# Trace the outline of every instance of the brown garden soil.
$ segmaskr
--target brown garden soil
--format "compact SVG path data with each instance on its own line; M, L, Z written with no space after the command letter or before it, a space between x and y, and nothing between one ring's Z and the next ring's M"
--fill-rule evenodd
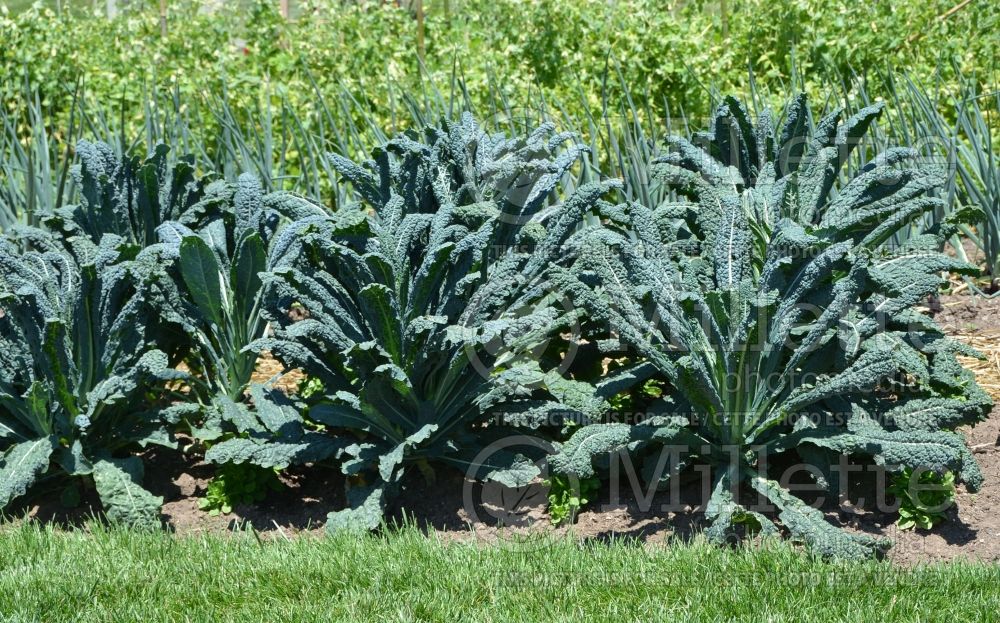
M390 521L412 523L446 541L477 541L522 547L545 541L533 537L570 534L581 539L635 538L649 545L691 536L703 527L699 502L704 499L702 482L681 483L678 510L664 513L662 506L672 500L670 492L659 492L643 505L625 480L615 500L606 489L580 513L571 527L552 528L546 509L546 491L540 484L518 492L486 490L469 484L458 471L439 470L433 483L428 483L418 470L413 470L389 510ZM296 535L321 534L327 513L345 507L345 480L335 470L316 467L291 469L282 477L285 487L259 504L238 506L228 515L211 517L197 506L213 473L212 466L185 458L183 453L151 451L146 455L146 487L164 498L163 521L178 534L219 533L252 527L263 538L292 538ZM873 535L891 537L896 543L887 556L902 565L962 558L1000 562L1000 406L982 422L962 430L986 477L981 491L972 494L960 486L956 506L948 511L948 520L930 531L898 531L895 526L896 514L873 510L849 511L832 500L822 507L831 523ZM962 361L974 369L981 384L1000 402L1000 298L992 300L964 295L945 295L928 305L947 333L978 348L987 359ZM30 499L10 514L62 526L81 525L94 516L100 504L92 493L85 495L83 505L72 511L63 510L57 495ZM282 373L279 364L266 360L257 374L262 382ZM851 485L851 493L861 497L874 491L870 478ZM293 390L302 377L293 373L280 378L279 386ZM518 507L514 516L497 509Z

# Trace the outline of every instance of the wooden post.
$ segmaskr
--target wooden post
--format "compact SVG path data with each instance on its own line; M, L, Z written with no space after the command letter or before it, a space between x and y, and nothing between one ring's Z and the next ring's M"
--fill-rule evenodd
M722 31L722 35L723 39L728 39L729 29L728 19L727 4L727 0L720 0L721 25Z
M161 38L167 38L167 0L159 0L159 16L160 30Z
M279 0L280 12L282 17L288 21L290 12L289 7L289 0Z
M117 15L117 0L106 0L106 10L108 20L114 19Z
M420 60L425 61L425 43L424 39L425 35L424 26L424 13L423 0L415 0L415 8L417 24L417 50Z

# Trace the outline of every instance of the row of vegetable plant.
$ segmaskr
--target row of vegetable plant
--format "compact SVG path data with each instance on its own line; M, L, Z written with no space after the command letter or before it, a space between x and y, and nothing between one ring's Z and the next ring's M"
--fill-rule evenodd
M668 188L648 178L652 162L661 155L662 136L678 133L690 137L690 119L659 117L653 108L634 99L624 76L609 67L603 82L617 82L622 98L604 97L598 113L572 114L564 102L531 97L518 108L497 85L490 88L495 97L486 105L475 107L460 75L440 89L428 77L422 85L422 98L398 89L398 85L388 84L385 95L393 103L392 129L382 129L370 108L346 91L329 101L317 92L314 112L294 108L288 100L265 90L252 113L240 112L232 104L225 83L219 96L201 100L174 91L167 99L147 91L129 114L124 100L108 106L81 87L74 92L67 125L59 124L32 84L22 85L20 95L7 101L11 111L0 105L0 228L15 223L37 224L38 215L77 201L77 190L68 168L80 159L73 148L80 137L98 137L120 155L142 152L163 141L175 147L169 158L193 153L195 167L234 182L242 171L257 175L265 191L291 190L334 208L350 200L325 154L328 150L350 157L365 157L371 144L383 144L397 128L421 128L436 120L458 121L464 112L472 112L487 130L519 135L542 123L555 122L557 127L580 131L580 140L588 146L574 180L567 178L563 183L579 185L610 175L624 180L624 197L650 205L661 201ZM953 67L961 87L947 92L939 80L923 86L905 74L883 73L874 82L862 76L831 88L812 125L838 102L849 115L874 103L877 88L891 108L869 131L842 172L847 176L887 146L898 144L915 147L922 159L945 169L945 184L934 192L946 202L893 235L896 243L933 226L947 215L970 209L977 212L949 242L958 255L986 266L986 279L966 279L976 294L996 294L1000 262L1000 188L997 184L996 116L1000 100ZM751 77L753 110L762 110L777 96ZM126 118L138 110L144 120L139 130L132 130ZM208 116L219 128L209 133L196 121Z
M331 155L345 197L335 211L291 191L266 191L253 174L230 181L197 175L191 158L170 158L162 145L149 158L119 157L107 144L82 142L71 174L79 202L38 215L37 225L11 224L0 251L0 508L29 492L92 482L109 517L139 525L158 525L161 499L142 488L144 447L154 445L200 453L211 463L276 469L321 463L338 467L347 482L347 505L328 518L329 529L376 528L408 471L457 468L473 479L518 488L541 476L539 452L482 452L512 435L528 434L552 442L548 464L555 473L585 479L606 472L609 453L623 451L650 463L661 446L687 447L684 467L708 466L715 484L706 511L709 536L724 540L740 525L775 534L780 528L824 555L862 558L883 544L839 530L772 476L754 452L791 455L815 467L817 485L834 488L832 462L842 455L862 457L898 471L929 469L977 489L983 476L955 427L981 419L993 404L955 357L976 353L946 336L917 306L940 288L943 273L974 275L976 267L939 251L967 215L958 212L894 245L894 235L944 202L932 193L946 181L942 171L917 163L913 148L888 148L858 167L846 166L883 107L827 114L812 123L805 96L798 96L778 118L766 110L756 119L733 97L722 100L707 131L671 139L644 173L657 190L656 202L625 196L622 181L595 174L580 184L586 146L548 124L516 137L487 132L469 115L386 139L363 163ZM262 356L307 375L301 391L287 393L253 377ZM640 405L642 417L623 423L619 409L652 380L663 394ZM779 514L766 516L743 504L743 484L775 504Z

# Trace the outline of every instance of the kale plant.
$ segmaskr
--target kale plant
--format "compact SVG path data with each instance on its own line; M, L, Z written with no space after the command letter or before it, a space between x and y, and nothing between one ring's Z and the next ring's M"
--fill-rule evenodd
M215 440L223 433L225 420L232 422L236 410L244 410L243 402L259 357L246 347L266 335L267 322L262 313L262 274L266 269L268 247L279 222L279 215L266 207L260 183L251 175L240 176L235 190L223 193L232 197L232 204L212 212L196 230L174 221L161 225L157 230L162 242L149 248L148 252L162 259L154 288L155 303L163 319L173 327L178 327L185 338L177 343L179 355L193 373L190 382L196 401L176 409L207 416L207 421L195 433L201 440Z
M275 208L288 203L283 196L265 197L258 179L248 174L241 176L234 188L218 194L233 199L204 214L199 228L192 229L179 222L167 222L156 230L162 241L146 249L144 253L158 259L159 271L151 280L151 297L164 323L185 337L172 343L177 360L183 360L190 371L188 400L170 406L171 418L184 421L195 438L207 446L206 459L221 464L214 490L216 499L227 490L238 490L236 473L254 473L255 469L273 472L296 462L310 462L325 457L340 447L329 437L307 430L300 405L294 404L281 392L267 386L251 383L259 354L249 347L267 336L262 275L267 268L268 250L281 218ZM264 440L271 442L264 449L258 446Z
M867 108L842 124L838 112L824 118L808 136L804 97L793 101L779 134L766 112L754 126L741 106L730 98L719 108L710 131L691 142L675 139L674 149L653 167L651 176L687 199L656 206L625 204L579 242L577 264L554 270L555 279L573 300L606 328L606 350L621 348L637 360L630 369L634 384L656 377L670 386L641 421L597 423L580 428L549 463L555 471L590 478L609 452L627 450L645 461L644 472L650 478L670 477L656 469L662 447L681 449L680 463L702 462L712 466L713 490L706 508L710 537L723 539L740 523L774 534L776 522L747 503L746 489L777 512L784 529L819 553L844 557L867 556L883 543L839 530L825 521L822 513L795 496L767 471L767 458L789 452L809 466L819 485L838 491L836 463L840 455L863 455L888 466L953 471L973 490L983 478L955 426L981 418L991 402L954 356L973 352L945 336L916 306L939 288L942 271L971 272L975 269L936 251L952 225L948 223L895 249L882 245L895 232L939 202L926 193L942 181L940 172L907 164L914 152L892 148L843 181L839 170L880 109Z
M0 452L0 509L26 492L40 480L58 476L91 477L109 518L133 524L158 525L161 499L141 488L142 463L135 453L139 447L156 444L172 447L169 417L154 406L168 382L182 377L169 367L166 355L153 347L159 326L144 289L151 269L120 236L104 236L99 245L77 240L68 252L61 241L36 231L30 236L34 250L22 251L10 242L0 242Z
M56 208L53 213L42 218L45 226L66 238L85 237L98 245L105 234L115 234L131 244L144 248L158 242L157 228L168 221L176 221L192 227L230 201L229 186L221 182L210 183L210 178L200 178L195 173L193 156L182 156L172 166L168 160L169 147L161 144L156 146L151 156L144 160L137 157L118 158L107 143L80 141L75 149L80 162L71 171L80 200L78 204Z
M487 135L467 116L460 122L398 136L374 152L374 159L361 165L334 156L333 163L363 199L362 205L344 206L331 215L303 200L285 196L283 212L302 217L279 234L272 245L265 306L274 326L274 336L260 341L255 348L270 350L286 367L302 369L320 388L308 401L308 419L329 431L326 453L351 477L350 509L330 515L329 527L378 525L388 496L397 489L407 466L418 466L428 475L432 463L455 466L477 477L521 487L540 473L529 453L498 452L483 460L480 451L519 426L535 428L598 413L602 405L588 385L560 376L561 352L578 314L547 288L546 271L563 260L563 246L614 184L585 185L562 202L557 196L561 179L576 161L581 149L545 125L524 139ZM212 447L213 460L249 460L266 465L281 436L230 440ZM291 318L293 309L306 318Z

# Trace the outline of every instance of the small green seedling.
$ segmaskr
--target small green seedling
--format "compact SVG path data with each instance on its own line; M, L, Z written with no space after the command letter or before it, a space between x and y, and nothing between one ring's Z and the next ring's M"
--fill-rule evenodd
M593 477L576 480L564 475L555 474L545 482L550 488L548 497L550 518L552 524L558 526L567 521L572 522L581 508L590 502L594 494L598 491L600 484L600 479Z
M955 475L949 471L942 475L929 470L921 470L914 478L914 471L910 468L906 468L895 476L889 489L896 497L900 504L897 525L902 531L917 528L928 530L945 519L945 511L953 504L955 496Z
M199 501L199 508L212 516L231 513L235 505L257 503L263 501L269 492L280 490L282 486L278 478L277 470L258 467L247 463L241 464L228 463L220 466L215 476L208 485L205 497Z

